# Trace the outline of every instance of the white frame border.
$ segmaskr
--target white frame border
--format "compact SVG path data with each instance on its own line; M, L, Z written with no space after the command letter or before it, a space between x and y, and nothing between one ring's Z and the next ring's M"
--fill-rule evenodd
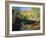
M22 34L33 33L43 33L43 6L41 5L28 5L16 4L10 4L9 7L9 16L10 14L9 21L9 34ZM12 6L17 7L17 6L22 7L35 7L40 8L40 30L36 30L26 31L12 31L12 18L11 20L12 16Z

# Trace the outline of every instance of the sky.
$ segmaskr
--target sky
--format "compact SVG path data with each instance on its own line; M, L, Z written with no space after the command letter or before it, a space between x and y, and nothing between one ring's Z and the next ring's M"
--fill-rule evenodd
M16 7L16 10L31 10L33 8L29 7ZM15 7L12 8L15 9Z

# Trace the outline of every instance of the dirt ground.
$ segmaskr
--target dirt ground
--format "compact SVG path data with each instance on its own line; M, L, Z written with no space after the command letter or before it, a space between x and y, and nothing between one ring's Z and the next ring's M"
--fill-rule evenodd
M40 23L36 24L38 25L34 24L28 25L23 25L21 28L21 30L40 30Z

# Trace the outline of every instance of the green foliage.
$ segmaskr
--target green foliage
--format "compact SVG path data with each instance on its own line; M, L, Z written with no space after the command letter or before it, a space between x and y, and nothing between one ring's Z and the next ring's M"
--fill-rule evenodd
M31 15L33 18L37 18L38 19L40 15L40 8L32 8L32 15Z
M35 19L39 19L40 15L40 8L36 8L32 7L32 10L29 10L32 11L30 15L29 16L27 12L29 11L27 11L26 10L21 13L23 14L19 13L22 11L20 10L18 10L14 9L13 16L12 15L13 19L13 23L15 21L15 17L18 16L22 19L27 19L31 18Z

